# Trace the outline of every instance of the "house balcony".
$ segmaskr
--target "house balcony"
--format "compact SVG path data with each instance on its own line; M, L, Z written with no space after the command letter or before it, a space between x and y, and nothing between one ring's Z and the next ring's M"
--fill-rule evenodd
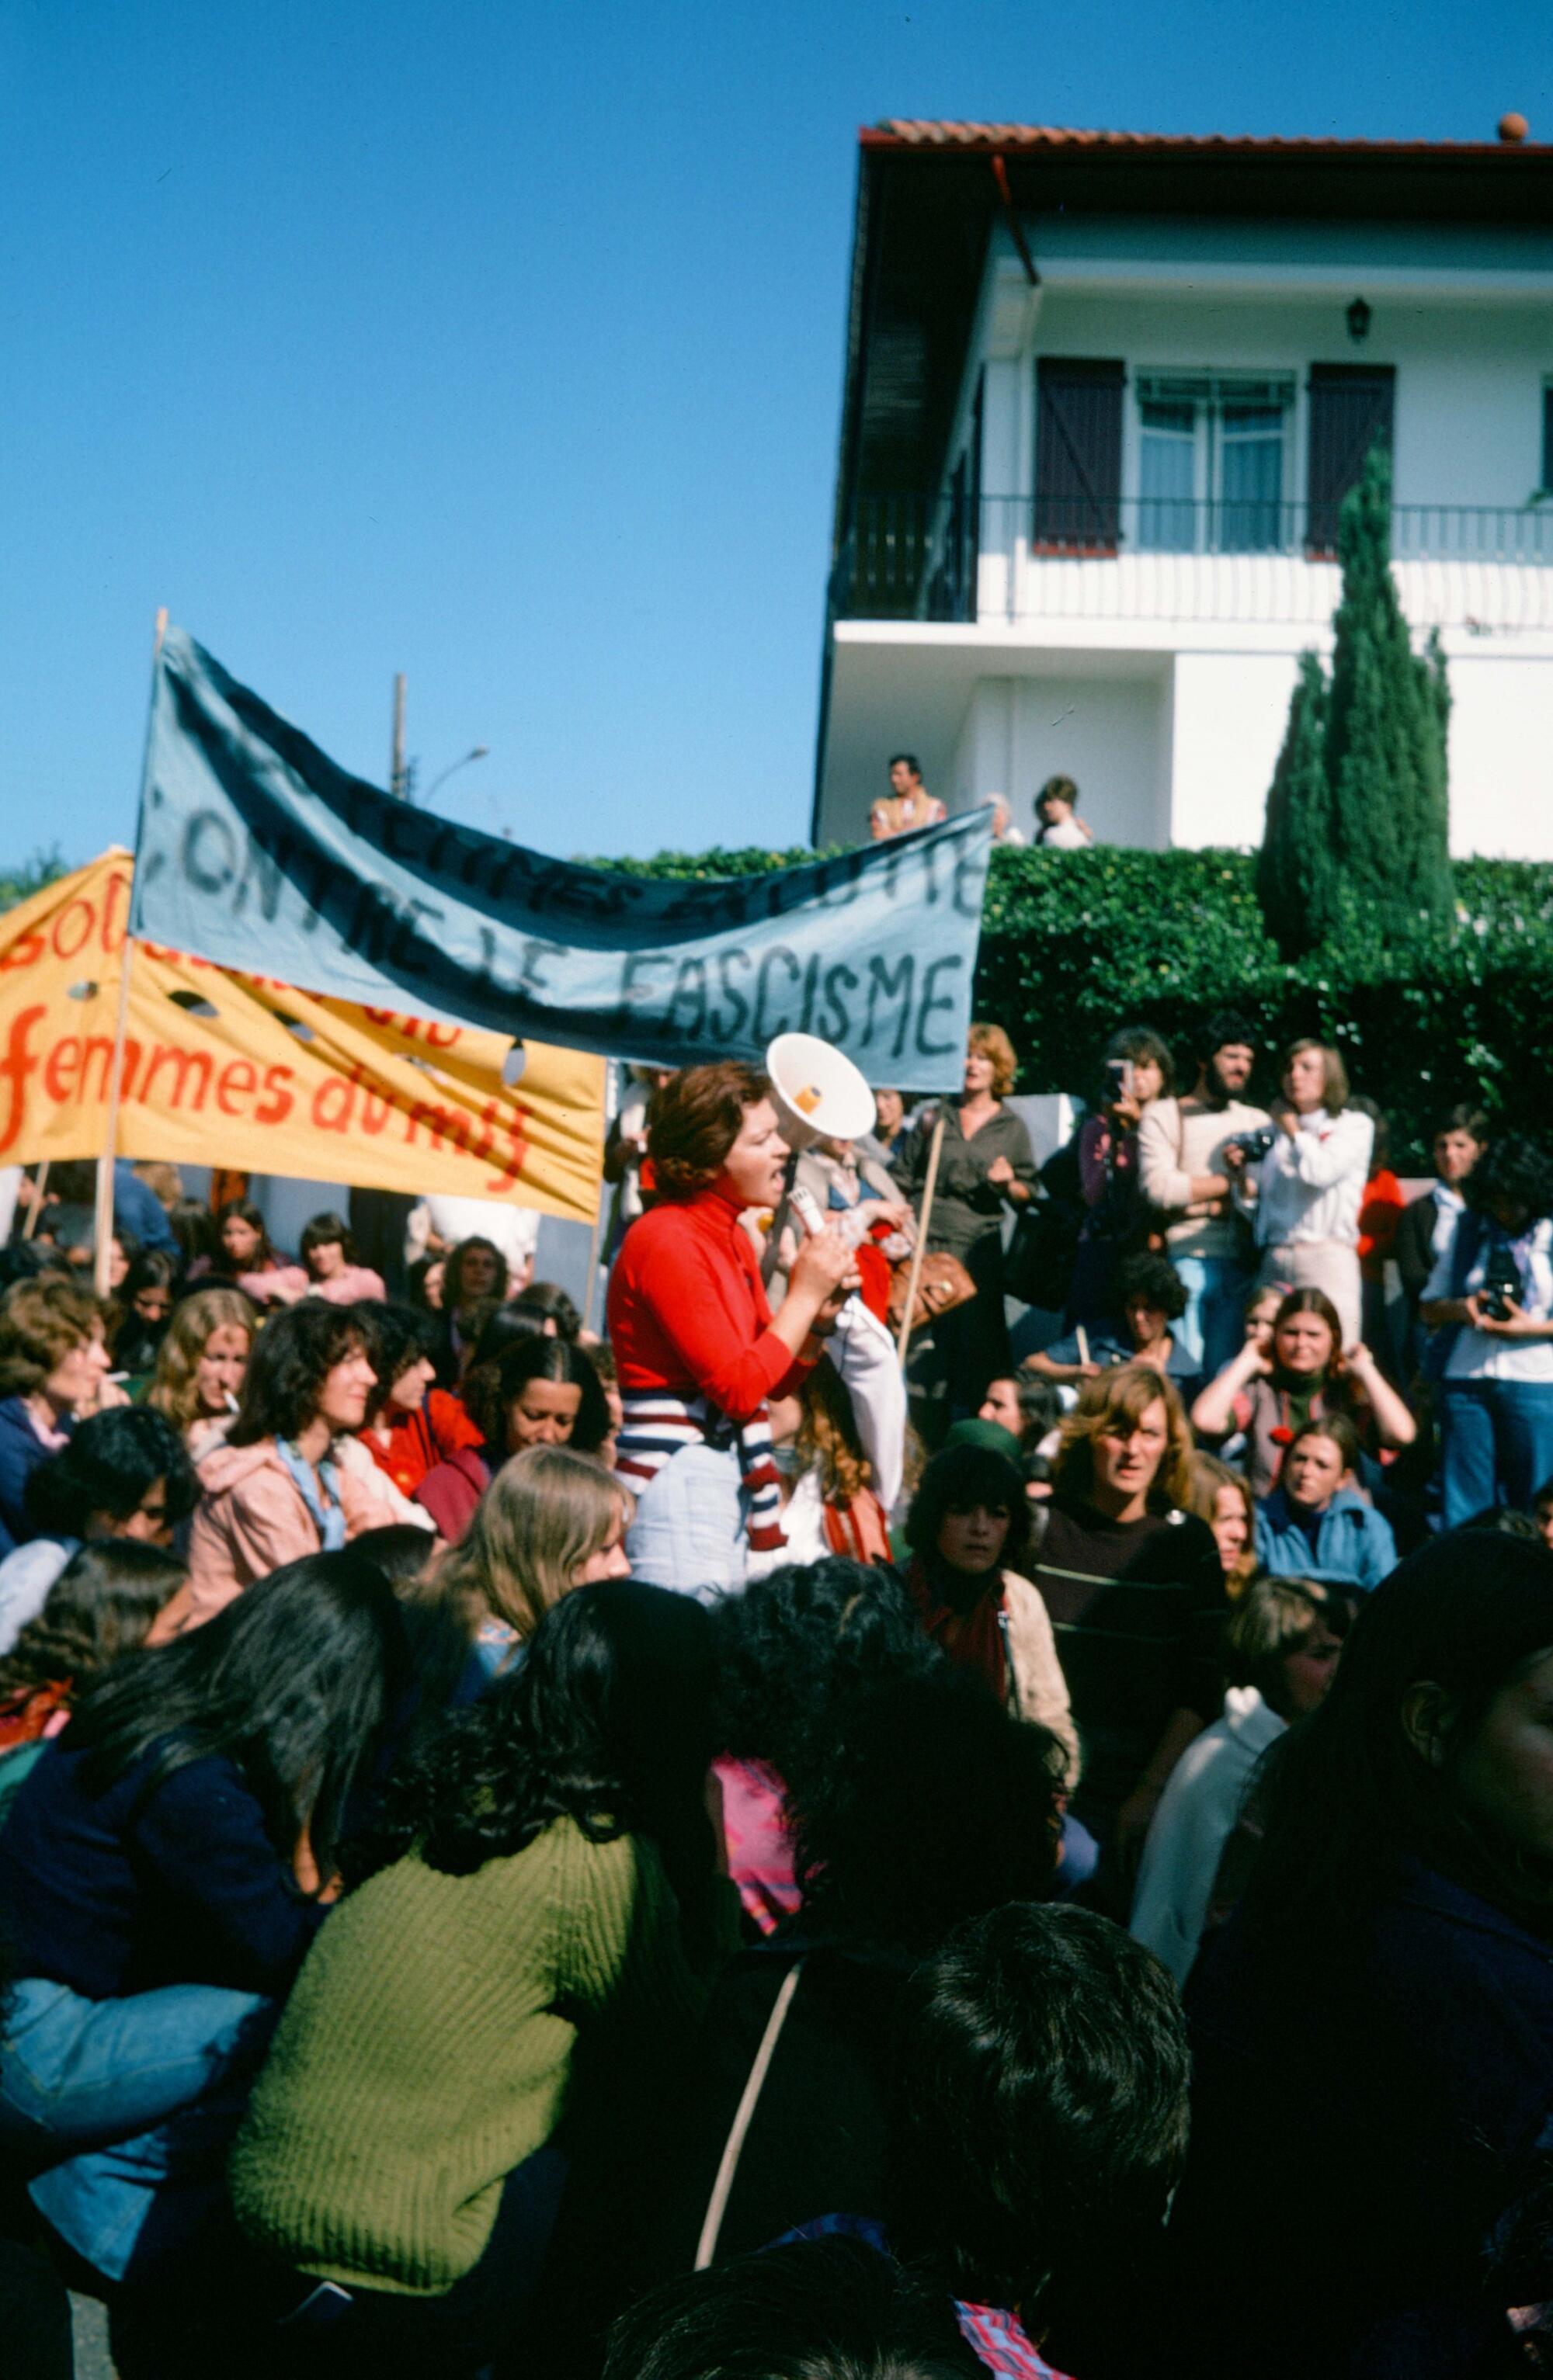
M1058 504L1028 496L874 494L862 496L832 576L832 615L836 620L975 625L1049 623L1056 631L1142 624L1319 628L1327 625L1340 592L1335 504L1297 504L1259 497L1225 501L1089 498ZM1391 515L1391 566L1403 613L1412 627L1498 637L1553 632L1553 504L1552 500L1512 507L1398 504Z

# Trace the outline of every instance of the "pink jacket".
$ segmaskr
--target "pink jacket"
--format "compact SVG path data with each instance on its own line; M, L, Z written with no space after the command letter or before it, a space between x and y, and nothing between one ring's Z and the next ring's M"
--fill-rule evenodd
M215 1446L197 1467L202 1495L190 1528L189 1582L159 1614L149 1641L158 1644L207 1620L251 1585L285 1563L319 1550L318 1530L272 1439L250 1446ZM337 1474L348 1538L395 1520L394 1512L369 1481L341 1467Z

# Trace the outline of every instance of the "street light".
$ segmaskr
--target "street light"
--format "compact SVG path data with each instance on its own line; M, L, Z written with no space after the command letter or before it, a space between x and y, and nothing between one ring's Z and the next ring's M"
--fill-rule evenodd
M489 747L483 744L477 744L468 752L442 771L433 783L425 796L428 806L443 783L462 767L489 756Z

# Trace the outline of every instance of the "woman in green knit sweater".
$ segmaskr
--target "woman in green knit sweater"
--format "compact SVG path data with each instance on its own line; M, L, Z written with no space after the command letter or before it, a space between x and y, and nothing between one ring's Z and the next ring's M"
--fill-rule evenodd
M302 2331L326 2318L331 2368L458 2370L514 2339L549 2242L570 2144L621 2124L622 2104L642 2118L642 2087L672 2088L717 1968L738 1945L737 1900L719 1873L704 1785L713 1745L711 1623L693 1600L630 1581L581 1587L545 1615L521 1671L453 1724L403 1780L376 1871L343 1901L302 1968L255 2093L229 2168L235 2209L248 2235L291 2272L275 2301Z

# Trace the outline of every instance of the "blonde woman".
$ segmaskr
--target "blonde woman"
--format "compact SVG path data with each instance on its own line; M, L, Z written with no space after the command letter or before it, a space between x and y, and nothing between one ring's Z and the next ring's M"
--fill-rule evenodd
M1228 1605L1218 1548L1208 1525L1190 1512L1192 1437L1175 1386L1152 1366L1132 1362L1083 1383L1076 1408L1065 1418L1041 1543L1029 1572L1047 1604L1084 1753L1084 1774L1073 1804L1075 1814L1103 1845L1114 1911L1125 1917L1131 1865L1178 1758L1222 1707L1219 1637Z
M438 1575L438 1594L461 1609L482 1658L494 1675L510 1670L548 1609L577 1587L630 1573L623 1539L633 1508L629 1493L598 1461L557 1446L534 1446L509 1459L494 1475L465 1536L448 1556Z
M1004 1308L1002 1221L1007 1207L1019 1210L1035 1195L1036 1176L1033 1153L1024 1123L1004 1102L1015 1081L1018 1062L1008 1036L998 1025L976 1024L970 1030L961 1094L919 1110L909 1146L896 1171L907 1196L920 1212L935 1123L941 1111L946 1126L926 1243L930 1251L948 1251L964 1262L978 1288L974 1300L934 1322L932 1376L923 1378L934 1410L926 1417L931 1437L941 1439L950 1420L976 1413L990 1380L1013 1370Z
M257 1326L255 1309L243 1293L227 1287L198 1291L177 1305L159 1352L153 1380L146 1401L178 1427L195 1462L223 1440L235 1415Z
M1254 1542L1255 1507L1250 1484L1241 1473L1212 1454L1195 1451L1191 1458L1191 1486L1187 1508L1209 1526L1219 1552L1226 1593L1231 1602L1239 1601L1259 1569Z

